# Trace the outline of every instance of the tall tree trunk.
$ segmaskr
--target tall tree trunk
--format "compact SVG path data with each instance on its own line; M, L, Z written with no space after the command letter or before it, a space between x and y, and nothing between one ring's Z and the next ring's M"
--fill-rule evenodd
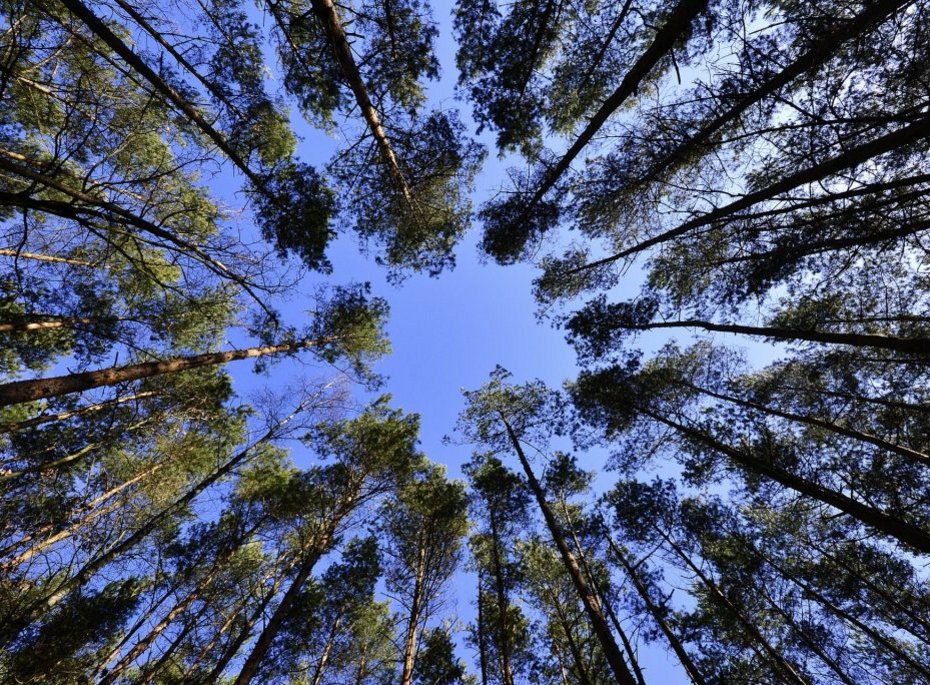
M210 486L230 473L247 459L257 447L274 438L281 429L308 406L309 400L303 402L296 410L273 426L260 438L240 451L209 476L201 481L193 488L151 518L133 533L87 563L74 575L63 582L48 595L33 602L17 616L7 618L7 625L23 623L27 625L53 608L73 591L81 587L93 578L96 573L118 556L138 544L152 533L166 520L192 501Z
M925 617L920 615L907 603L901 601L900 597L895 596L863 574L822 547L808 538L804 543L835 564L841 565L869 590L880 598L896 611L901 613L908 621L902 620L901 616L896 616L886 610L881 612L884 618L889 624L895 624L898 628L906 631L925 644L930 646L930 621ZM915 631L916 626L920 626L921 631Z
M343 612L344 608L341 607L331 627L326 643L315 668L313 676L310 680L310 685L321 685L322 680L334 646L336 638L342 625Z
M283 584L287 574L296 564L298 560L296 557L285 564L280 574L275 580L265 596L256 605L254 610L246 619L245 624L236 636L226 646L221 656L205 678L198 678L193 682L202 683L211 683L218 682L223 672L242 646L250 636L252 629L262 617ZM186 672L182 682L189 682L194 675L193 667Z
M758 559L767 564L786 580L794 584L829 611L844 621L852 625L898 658L919 672L930 682L930 669L908 654L906 650L901 649L885 636L853 615L843 609L827 597L815 587L802 580L770 557L762 552L753 544L737 536L741 545Z
M245 159L233 148L222 134L214 128L201 111L184 98L184 96L168 83L146 63L96 15L92 9L79 0L61 0L62 5L85 24L94 34L169 102L201 130L260 191L265 192L265 184L263 179L249 167Z
M377 145L381 156L408 205L414 205L414 198L377 111L374 106L354 58L350 44L333 0L311 0L313 9L332 46L335 57L343 74L355 97L356 102Z
M161 671L164 666L171 660L175 652L195 627L196 623L206 610L204 606L195 616L191 617L185 622L183 627L160 656L152 663L147 663L142 667L139 679L134 681L134 685L147 685L153 681Z
M401 685L412 685L416 657L419 627L422 610L425 576L427 571L426 566L426 551L425 543L422 538L418 552L418 562L415 570L414 585L404 643L401 678Z
M730 458L735 463L749 470L764 476L794 491L835 508L867 526L875 529L924 554L930 553L930 534L918 526L899 519L868 505L863 504L845 495L790 473L721 442L700 431L676 422L653 412L642 412L658 421Z
M763 582L755 586L755 591L761 595L777 614L778 614L791 626L792 632L800 636L804 643L822 662L828 666L845 685L856 685L836 661L820 645L817 637L811 635L807 627L798 624L794 617L774 598L767 591Z
M81 260L61 257L34 253L4 248L0 250L0 256L9 256L14 258L53 263L62 263L79 266L90 267L94 267L94 264Z
M815 183L846 169L857 166L873 158L902 147L916 143L930 136L930 116L925 115L912 123L865 143L847 149L835 156L789 175L763 188L746 194L739 199L696 217L617 253L573 269L570 274L621 260L655 246L677 238L696 228L717 223L759 203L773 199L779 195L805 185Z
M663 611L653 600L648 590L635 568L627 559L623 551L619 549L609 533L605 530L605 536L610 548L632 582L634 587L653 619L657 624L682 665L693 685L706 685L705 679L680 640L675 634L665 617Z
M100 323L107 323L121 320L117 318L57 317L48 316L44 318L38 317L27 317L17 321L9 322L0 322L0 333L21 333L50 330L73 329L81 325L92 325Z
M509 604L500 547L500 535L498 529L496 517L493 508L489 513L489 519L492 537L492 550L491 548L497 609L497 614L499 645L498 645L501 664L501 675L502 685L514 685L514 680L512 664L512 649L510 641L510 631L508 614Z
M247 529L239 532L213 562L209 571L184 598L173 607L144 638L138 641L116 665L99 681L98 685L109 685L147 649L171 624L181 613L186 613L188 608L199 599L219 575L241 547L242 543L250 538L264 524L264 517L260 517ZM136 626L114 650L114 659L141 623L137 622ZM172 588L165 596L169 596L177 588ZM183 578L178 584L183 583Z
M697 328L709 331L756 336L782 341L800 340L820 343L891 350L896 352L922 354L930 354L930 338L924 337L904 338L879 334L845 333L773 326L752 326L737 324L724 324L694 319L655 322L621 326L625 330L652 330L674 328Z
M859 441L864 442L913 460L930 467L930 456L923 453L895 443L891 443L879 437L822 419L812 416L798 414L781 410L737 397L712 391L693 384L688 383L684 385L708 396L798 423L824 429Z
M117 502L97 510L99 505L157 471L164 466L166 462L160 462L143 470L131 478L116 486L104 492L72 512L65 520L72 520L78 516L85 516L48 537L11 560L0 564L0 569L7 570L14 568L31 558L49 546L72 535L94 520L122 506L122 502ZM55 529L57 523L51 523L40 527L0 550L0 559L31 541Z
M111 685L122 673L127 668L152 645L159 636L171 625L174 620L188 609L195 601L201 597L202 593L219 573L222 565L216 565L208 575L206 579L185 596L183 600L174 605L146 636L137 642L104 677L100 679L99 685Z
M479 664L481 675L481 681L482 685L488 685L488 664L486 638L484 610L483 612L484 599L482 571L480 566L478 570L477 617L477 624L476 628L479 653Z
M28 419L16 422L6 423L0 423L0 434L16 433L45 423L63 421L78 416L95 413L110 407L140 399L152 397L158 394L154 391L143 391L85 406L77 409L54 413L47 413Z
M627 666L599 605L595 594L586 582L575 558L565 540L557 521L546 500L541 487L533 472L517 437L505 416L501 413L501 417L512 445L521 463L531 488L562 559L563 563L584 606L594 633L598 639L616 681L622 685L636 685L635 679Z
M557 620L561 626L574 663L579 685L591 685L591 681L580 649L574 637L572 630L572 625L565 614L564 609L555 592L550 590L549 594L549 598L555 611Z
M653 524L653 527L674 552L696 576L718 602L725 607L743 628L753 638L769 657L777 668L791 681L798 685L811 685L808 681L799 674L796 669L765 637L753 622L749 620L735 604L729 600L719 587L691 558L669 535Z
M707 6L709 0L680 0L676 6L671 9L661 28L657 31L651 44L626 73L620 85L607 97L569 148L563 155L549 170L524 210L521 218L525 220L531 208L540 202L553 187L608 120L623 104L627 99L636 94L642 82L647 78L658 63L671 52L677 40L688 31L693 21Z
M29 465L17 471L9 470L0 473L0 483L20 478L31 473L45 472L54 469L58 469L78 461L97 450L113 443L114 437L110 436L106 439L88 444L74 452L50 461ZM140 421L121 428L121 433L118 437L124 440L128 439L134 431L156 423L159 417L155 414ZM25 458L35 458L38 454L24 455ZM43 451L49 451L57 446L53 443L50 447Z
M207 643L201 649L195 658L188 665L181 683L185 683L196 671L203 660L232 626L236 620L246 607L243 603L239 603L231 612L223 623Z
M234 682L234 685L248 685L256 675L274 640L299 597L316 564L327 550L333 533L337 524L333 522L326 533L306 553L290 585L264 627Z
M169 373L173 373L206 366L224 364L232 361L298 351L319 344L319 340L306 339L296 342L211 353L207 353L159 361L147 362L41 379L15 381L0 385L0 407L113 385Z
M812 43L811 48L764 81L755 89L745 94L724 112L706 123L693 135L686 138L654 164L636 181L636 187L640 187L672 172L686 159L708 147L717 132L737 119L752 106L777 93L795 79L829 60L836 52L838 46L860 36L887 19L902 7L912 4L914 0L882 0L866 3L863 11L848 21L831 23L828 36Z
M624 649L632 666L633 673L636 678L638 685L646 685L644 676L638 662L634 648L616 613L598 583L588 562L587 557L575 530L575 525L564 498L560 496L558 502L562 510L562 514L567 525L568 532L572 540L578 561L590 587L594 590L598 605L606 614L621 640Z

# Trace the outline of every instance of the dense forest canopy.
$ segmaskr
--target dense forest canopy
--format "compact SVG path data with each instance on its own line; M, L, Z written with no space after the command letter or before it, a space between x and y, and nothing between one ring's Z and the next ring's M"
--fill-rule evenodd
M457 0L453 6L421 0L0 0L0 683L380 685L900 684L930 682L930 242L930 3L926 0ZM557 329L578 360L554 383L496 368L468 382L446 447L424 454L420 415L397 406L381 366L390 354L390 301L413 282L437 288L459 261L481 273L530 267L537 325ZM345 275L331 255L348 240L366 258L367 279ZM332 156L304 154L307 132L329 137ZM454 83L457 101L434 97L436 85ZM445 366L465 362L435 349Z

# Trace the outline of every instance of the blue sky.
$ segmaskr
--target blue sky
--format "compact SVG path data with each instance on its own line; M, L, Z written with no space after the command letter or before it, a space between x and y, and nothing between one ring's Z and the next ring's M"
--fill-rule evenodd
M458 442L444 444L443 437L453 434L455 422L464 405L461 390L479 388L498 364L512 372L515 383L539 377L555 388L578 373L573 350L566 344L563 332L536 318L536 304L532 296L532 281L538 272L524 263L505 267L481 259L477 248L481 227L475 224L456 249L457 267L436 278L412 275L399 286L388 283L385 271L361 253L354 233L346 232L327 251L334 268L331 276L309 275L299 287L307 295L317 283L371 282L374 293L388 300L391 310L387 333L394 351L375 368L388 379L381 391L392 394L393 405L421 415L421 447L431 460L446 465L451 477L461 477L460 466L470 458L471 448ZM452 34L451 3L436 1L433 9L440 31L436 49L442 65L442 79L429 87L431 105L457 110L475 133L468 102L456 99L455 45ZM499 159L493 146L493 134L486 132L477 138L488 148L488 157L476 180L473 198L476 208L503 185L508 165L520 166L519 158ZM294 113L293 124L302 141L298 149L300 158L322 168L341 141L309 126ZM650 685L687 682L680 668L660 646L642 644L641 665ZM243 395L264 384L279 388L298 367L291 361L273 366L268 377L254 377L247 365L233 364L228 368ZM464 624L474 619L475 582L472 574L462 572L454 580L449 593L449 611ZM310 300L296 295L280 306L288 321L299 325ZM582 466L595 471L603 466L604 452L594 452L578 456ZM299 466L307 464L314 458L297 445L292 455ZM633 295L638 284L627 281L615 289L618 297ZM214 189L236 205L232 184ZM459 637L460 655L473 667L474 661ZM344 123L351 136L358 132L359 120ZM553 149L563 148L563 141L547 141ZM508 462L512 469L518 467L514 457ZM270 79L275 78L272 54ZM608 474L599 484L613 480Z

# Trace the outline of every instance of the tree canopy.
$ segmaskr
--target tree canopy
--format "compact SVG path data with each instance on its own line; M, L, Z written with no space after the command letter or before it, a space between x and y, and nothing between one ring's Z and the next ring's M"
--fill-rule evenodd
M930 3L926 0L457 0L449 6L424 0L0 0L0 681L5 683L381 685L893 684L930 682L930 280ZM489 318L462 346L437 342L438 313L423 307L416 332L392 328L391 306L411 282L438 283L465 259L479 274L532 273L537 325L556 328L577 360L574 366L468 379L442 445L433 440L436 396L410 412L389 394L399 372L421 382L420 368L384 373L394 340L431 340L422 361L466 369L469 350L498 339ZM365 259L362 279L342 267L347 251ZM478 312L488 305L465 285L459 294Z

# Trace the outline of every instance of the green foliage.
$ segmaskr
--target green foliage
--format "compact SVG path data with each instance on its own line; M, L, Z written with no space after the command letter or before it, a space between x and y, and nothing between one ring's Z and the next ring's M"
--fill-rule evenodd
M334 234L329 224L334 208L333 195L314 168L302 163L288 162L277 167L264 182L264 187L254 193L258 219L263 237L274 244L281 257L291 253L299 257L308 268L328 273L331 268L325 254L325 249Z
M138 599L138 587L136 581L131 579L110 583L96 594L74 596L41 626L20 635L15 646L0 660L0 673L11 682L29 683L39 682L54 673L55 683L81 683L89 666L93 666L104 648L112 642L114 636L131 614Z
M439 627L428 631L424 637L417 663L413 681L418 685L464 685L475 682L467 677L464 663L457 658L454 653L454 646L448 632Z
M373 243L383 250L377 261L391 268L395 277L400 278L408 271L424 271L433 276L454 265L454 248L469 226L471 207L468 192L485 154L481 146L467 138L465 128L454 113L438 111L415 117L405 132L392 138L394 149L399 158L399 169L407 188L400 187L395 172L387 165L376 160L379 151L360 148L355 156L338 161L337 175L351 189L356 231L365 243Z

